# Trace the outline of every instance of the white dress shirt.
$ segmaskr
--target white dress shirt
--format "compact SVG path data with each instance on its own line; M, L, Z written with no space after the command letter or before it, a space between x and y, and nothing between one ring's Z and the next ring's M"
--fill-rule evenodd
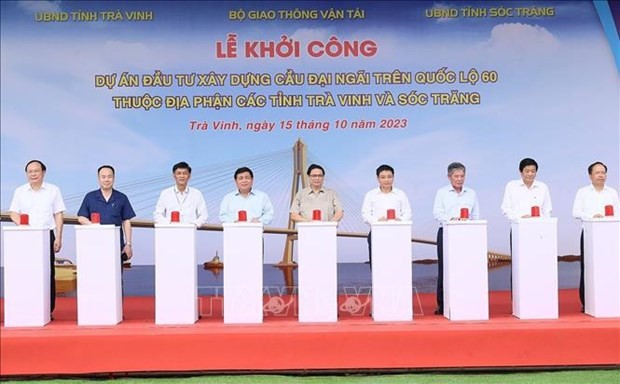
M382 192L380 188L378 187L367 192L364 198L362 209L362 216L365 223L370 224L378 222L381 217L387 217L387 209L394 209L396 214L396 219L404 221L410 221L412 218L412 211L407 196L403 191L393 187L391 191L387 193Z
M436 192L433 210L433 215L438 222L440 227L445 223L454 218L460 218L460 212L461 208L467 208L469 212L469 218L475 220L479 219L479 206L476 193L473 189L463 186L460 193L457 192L451 184L441 188Z
M203 195L199 190L188 186L184 192L179 191L175 185L162 191L158 200L154 214L154 221L159 224L171 222L171 212L176 211L180 212L180 223L192 223L198 227L207 222L208 215L207 208Z
M513 221L527 215L531 215L531 206L538 206L540 209L540 217L550 217L552 206L550 194L547 185L542 182L535 180L529 189L521 179L511 181L506 185L503 200L501 206L502 213L510 220Z
M34 190L29 183L22 185L16 189L10 206L9 211L21 214L29 214L29 225L34 228L52 229L56 228L54 214L65 211L66 209L60 190L57 186L44 182L39 190Z
M617 191L605 185L602 190L598 192L591 183L590 185L579 189L576 195L573 206L573 216L578 219L592 219L597 213L605 217L605 206L612 205L614 210L614 216L618 217L620 213L619 199Z

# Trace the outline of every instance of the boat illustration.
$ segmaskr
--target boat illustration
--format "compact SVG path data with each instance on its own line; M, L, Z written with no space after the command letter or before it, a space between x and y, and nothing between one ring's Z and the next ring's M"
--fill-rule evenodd
M55 279L64 281L73 280L77 280L77 267L70 259L55 257Z
M77 266L69 259L56 257L54 266L55 272L56 292L68 292L76 290L77 282Z
M203 263L204 269L221 269L225 266L224 265L220 258L217 250L216 253L212 260Z

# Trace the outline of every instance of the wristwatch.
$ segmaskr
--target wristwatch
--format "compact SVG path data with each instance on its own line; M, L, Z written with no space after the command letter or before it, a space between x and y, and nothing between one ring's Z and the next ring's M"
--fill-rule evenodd
M125 245L127 245L131 246L133 244L130 242L126 242Z

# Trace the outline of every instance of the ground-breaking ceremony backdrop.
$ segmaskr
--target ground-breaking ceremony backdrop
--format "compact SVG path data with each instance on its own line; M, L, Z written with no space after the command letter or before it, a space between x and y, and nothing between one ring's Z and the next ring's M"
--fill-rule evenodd
M341 231L366 232L360 213L364 192L376 186L375 167L385 163L396 168L396 186L407 192L413 208L412 237L433 240L437 228L431 212L435 191L447 183L446 166L456 160L467 165L467 185L478 192L482 218L489 221L489 250L509 253L509 222L501 215L500 204L506 182L519 178L518 161L528 156L539 162L538 179L549 185L558 226L559 254L578 254L579 222L570 216L576 189L589 183L586 166L599 160L609 165L608 184L617 189L620 183L618 67L612 52L618 40L607 2L575 1L447 1L433 2L379 1L292 2L180 1L6 1L1 3L1 209L7 211L15 188L25 182L24 164L33 157L47 164L46 181L59 185L67 204L67 214L75 215L86 192L98 188L96 170L102 164L112 164L117 170L116 187L128 195L140 219L150 219L160 190L172 185L171 165L187 160L194 168L191 185L200 189L208 203L209 223L218 223L219 204L224 195L234 189L233 171L245 165L255 170L255 188L268 192L277 212L272 227L286 228L292 179L292 147L299 138L308 146L308 161L322 164L327 170L325 185L337 190L346 206ZM153 230L143 229L136 232L134 264L153 264ZM366 241L359 239L339 239L339 262L366 261ZM199 259L209 260L222 247L221 232L200 232ZM280 261L285 239L282 235L266 235L265 263ZM74 230L68 227L61 256L75 260ZM414 245L414 259L435 258L433 246Z

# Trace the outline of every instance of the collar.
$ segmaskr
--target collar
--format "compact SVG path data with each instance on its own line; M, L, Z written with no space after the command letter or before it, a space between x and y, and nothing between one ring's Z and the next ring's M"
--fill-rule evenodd
M457 192L454 187L450 184L449 183L449 187L448 191L450 192L454 192L458 194L459 195L464 193L468 191L468 188L464 185L462 188L461 192Z
M589 190L599 193L600 193L608 189L609 187L605 184L602 189L601 191L596 190L596 189L593 184L591 184L587 187L589 187Z
M396 188L392 186L392 187L391 191L387 192L383 192L381 189L381 187L377 187L376 192L377 190L377 194L389 194L396 193Z
M529 188L533 189L534 188L538 188L539 186L539 184L537 180L534 180L531 187L527 187L527 186L523 180L522 178L520 179L519 180L519 185L529 189Z
M318 190L318 193L316 194L321 193L325 193L325 189L326 188L322 187ZM314 189L313 191L312 187L308 187L309 191L308 190L308 194L312 194L314 193Z
M185 191L181 191L177 188L176 183L173 187L175 194L185 194L189 193L189 189L190 189L189 185L187 186L186 187Z
M27 183L27 189L31 191L35 191L37 190L33 189L31 184L29 183ZM39 190L46 189L47 183L43 182Z
M100 187L97 191L97 197L102 201L106 201L106 200ZM114 188L112 188L112 193L111 191L110 197L107 201L112 201L116 196L116 194Z

